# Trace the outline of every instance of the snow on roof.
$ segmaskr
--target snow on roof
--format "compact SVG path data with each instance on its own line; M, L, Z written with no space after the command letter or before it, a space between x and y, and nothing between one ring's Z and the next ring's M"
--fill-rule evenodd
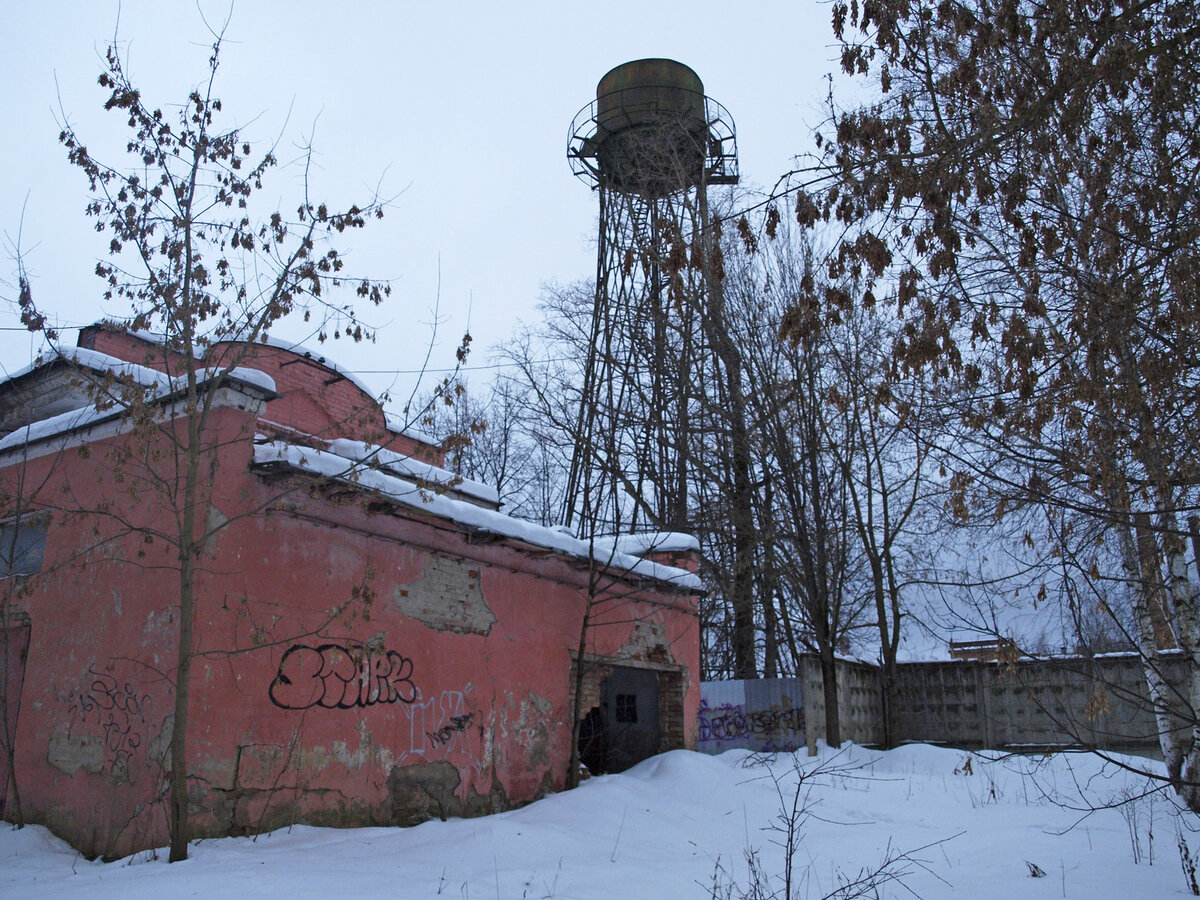
M256 387L267 393L276 394L276 384L273 378L266 373L256 369L238 366L227 370L216 368L206 368L197 370L196 376L199 383L204 383L222 376L245 385ZM186 384L185 376L177 376L173 381L173 385L176 390L183 388Z
M11 381L59 360L73 362L84 368L100 373L111 373L117 378L129 378L133 383L147 388L154 397L163 398L182 389L187 382L184 376L171 377L157 370L86 348L72 347L57 351L54 357L25 368L6 380ZM61 433L73 431L123 414L128 405L118 401L102 410L91 404L44 419L15 430L0 440L0 452L25 444L37 442ZM242 367L236 367L228 371L206 368L196 372L198 383L203 384L222 376L231 381L256 388L267 393L275 392L275 381L266 373Z
M652 552L678 552L699 551L700 547L698 539L690 534L678 532L643 532L643 533L615 535L607 538L618 551L626 554L639 556Z
M347 380L369 397L375 397L374 392L353 374L318 351L306 345L266 335L250 339L236 334L227 337L216 339L213 343L239 342L262 345L295 353L329 369ZM425 443L436 444L436 440L416 423L407 423L402 416L384 410L385 425L391 432L403 435ZM151 343L161 344L165 343L165 335L147 331L129 331L128 334ZM196 358L204 360L206 347L201 349Z
M681 569L662 565L595 542L595 556L588 542L558 531L443 495L432 495L415 484L381 470L365 467L356 461L337 454L275 441L255 445L254 464L263 466L282 463L296 470L320 475L375 491L394 501L419 511L450 520L465 526L512 538L567 555L585 559L594 558L608 566L664 582L681 589L693 591L702 590L702 583L696 575Z
M384 410L385 424L389 431L411 438L420 442L434 445L438 443L437 438L417 421L408 422L403 416Z
M136 383L149 387L156 385L169 388L169 377L162 372L83 347L66 347L55 349L49 357L40 356L31 364L8 376L2 383L16 380L25 376L36 370L60 361L73 362L86 369L111 372L118 378L128 376Z
M339 456L352 460L378 466L405 478L421 480L430 484L452 486L455 491L469 495L494 505L499 505L498 492L494 487L478 482L462 478L447 470L365 442L351 439L335 439L329 443L330 451Z
M126 408L124 404L116 404L102 411L93 405L59 414L17 429L0 439L0 453L27 444L35 443L62 433L73 431L122 414Z
M164 394L181 388L186 382L185 376L171 377L158 370L87 348L75 346L56 349L51 357L39 359L3 380L0 384L18 379L36 370L60 361L76 363L79 367L101 373L110 373L118 379L127 377L136 384L156 389L157 393ZM275 392L275 382L272 377L261 371L245 367L235 367L227 371L217 368L204 368L197 371L197 380L204 382L223 375L270 392Z

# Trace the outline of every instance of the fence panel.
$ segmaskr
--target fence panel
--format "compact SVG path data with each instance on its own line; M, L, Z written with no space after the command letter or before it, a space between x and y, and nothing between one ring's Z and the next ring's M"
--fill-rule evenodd
M713 754L736 748L762 752L793 751L806 745L802 683L799 678L702 682L697 750Z

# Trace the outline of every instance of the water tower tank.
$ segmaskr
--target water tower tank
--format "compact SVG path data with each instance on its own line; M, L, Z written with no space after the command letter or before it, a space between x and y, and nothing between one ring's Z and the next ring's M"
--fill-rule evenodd
M700 184L709 147L704 90L701 80L689 67L671 59L644 59L625 63L609 71L597 85L596 126L594 149L602 177L615 189L655 197Z
M651 519L667 527L683 526L688 508L687 444L680 441L678 422L688 416L695 396L685 379L702 352L702 320L720 290L718 232L709 216L709 188L738 183L736 134L732 117L717 101L705 96L702 81L692 69L674 60L654 58L627 62L612 69L599 81L595 97L574 116L568 133L567 158L573 173L597 192L599 203L595 291L588 347L579 394L581 432L597 439L574 442L564 495L563 521L571 525L577 511L588 509L585 526L620 530L631 521L624 518L625 474L636 472L645 489ZM621 439L608 443L600 438L606 428L620 429Z

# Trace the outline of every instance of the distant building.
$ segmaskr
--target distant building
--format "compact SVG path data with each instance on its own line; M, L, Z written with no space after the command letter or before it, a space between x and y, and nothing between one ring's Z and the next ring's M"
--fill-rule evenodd
M1015 661L1020 655L1017 645L1010 639L1004 638L992 638L970 641L949 641L949 652L951 659L979 661Z
M694 746L699 694L696 543L677 534L599 541L593 558L587 542L500 513L494 489L451 476L436 445L398 428L351 376L304 348L235 345L249 356L214 391L208 438L220 443L205 467L212 495L202 521L223 525L207 547L198 586L188 739L194 836L248 833L296 822L337 826L407 824L432 816L481 814L511 807L563 786L570 752L573 673L583 664L585 755L596 767L619 769L660 750ZM177 478L167 432L133 433L120 409L94 405L81 376L119 378L150 385L161 429L179 428L177 383L162 345L147 337L95 325L82 331L78 348L0 382L0 479L2 559L0 739L15 747L15 774L26 821L45 824L88 855L116 856L167 843L165 795L178 631L179 563L169 541L177 512L166 499ZM603 571L606 624L592 627L583 660L576 658L591 572ZM0 754L0 804L11 817L14 798L6 758ZM214 361L234 345L216 345L207 354Z

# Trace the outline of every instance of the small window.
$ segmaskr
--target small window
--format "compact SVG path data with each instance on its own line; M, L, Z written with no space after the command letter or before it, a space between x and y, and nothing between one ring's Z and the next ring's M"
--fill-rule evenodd
M634 694L619 694L616 696L615 717L617 723L627 723L632 724L638 722L637 707L637 696Z
M43 562L49 516L44 514L36 514L11 519L0 523L0 577L7 577L13 575L32 575L41 571Z

